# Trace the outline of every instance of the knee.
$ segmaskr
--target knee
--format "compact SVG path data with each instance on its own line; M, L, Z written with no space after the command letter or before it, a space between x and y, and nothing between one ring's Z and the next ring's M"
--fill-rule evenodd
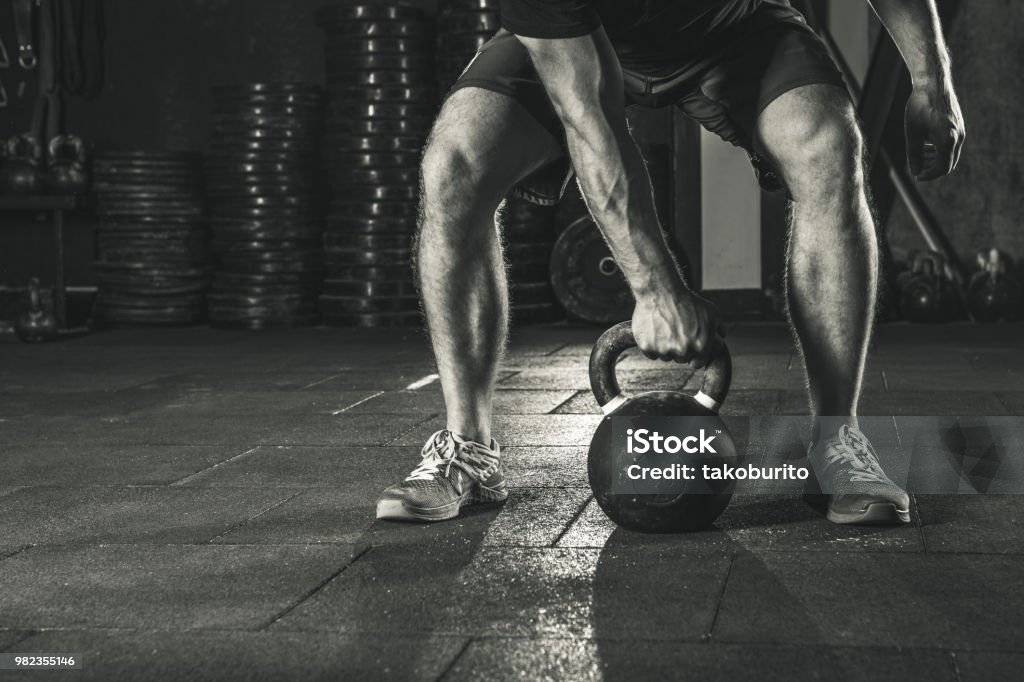
M448 214L475 212L491 203L490 211L494 211L501 196L492 199L485 162L458 136L442 131L435 131L424 151L421 166L421 177L424 207L428 212L432 207L441 210Z
M852 111L841 114L832 113L793 122L790 143L780 159L783 173L795 201L820 201L841 202L848 205L853 201L859 201L864 192L863 139L858 125Z

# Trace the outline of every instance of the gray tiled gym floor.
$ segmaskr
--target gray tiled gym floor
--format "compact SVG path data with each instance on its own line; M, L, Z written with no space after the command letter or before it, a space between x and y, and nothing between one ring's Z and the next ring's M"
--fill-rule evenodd
M922 496L915 500L914 524L890 530L832 526L799 497L738 497L710 532L678 537L641 536L613 528L589 497L584 448L598 417L587 388L586 357L598 331L554 326L516 330L498 387L496 435L503 443L514 488L504 509L473 511L459 520L429 527L373 521L375 495L414 467L421 441L442 423L438 384L406 388L434 371L422 332L318 330L256 334L197 330L101 332L77 341L34 347L0 339L0 651L81 653L83 671L27 674L24 679L403 679L813 679L982 681L1019 679L1024 653L1024 496ZM881 328L865 384L863 414L1024 414L1024 326L896 327ZM736 380L725 410L729 414L805 414L802 374L787 330L774 324L731 328ZM683 385L686 370L632 356L619 365L623 383L634 388Z

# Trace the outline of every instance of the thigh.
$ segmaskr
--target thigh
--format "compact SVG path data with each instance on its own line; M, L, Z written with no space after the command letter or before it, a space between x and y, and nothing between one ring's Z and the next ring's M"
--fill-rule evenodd
M704 66L693 89L684 95L678 103L685 113L725 140L746 150L750 156L761 184L767 189L778 189L782 184L776 168L765 156L763 114L778 100L793 91L809 86L828 86L840 97L846 97L844 83L823 42L791 7L764 5L754 16L731 30L731 37L704 59Z
M492 173L515 177L509 192L538 204L549 205L556 203L572 174L562 127L525 49L514 36L505 31L500 31L476 55L449 93L435 127L433 137L462 138L466 147L500 166L492 169Z

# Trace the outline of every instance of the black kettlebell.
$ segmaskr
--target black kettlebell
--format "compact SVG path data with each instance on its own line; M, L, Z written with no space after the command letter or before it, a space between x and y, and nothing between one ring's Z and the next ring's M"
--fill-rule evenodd
M938 323L950 321L955 316L955 304L951 285L945 275L945 260L938 252L923 252L915 255L911 271L900 274L900 307L904 317L911 322L920 323Z
M8 194L33 194L42 191L43 175L40 167L42 160L42 150L38 140L31 134L20 134L8 139L4 150L5 154L5 159L0 171L0 192Z
M47 184L51 192L63 194L72 194L84 192L88 187L89 183L86 167L86 154L85 145L79 137L72 135L57 135L50 140L48 148L50 163L47 179Z
M993 323L1003 319L1013 321L1018 317L1022 296L1020 283L1007 271L1007 257L994 247L988 251L980 251L975 259L980 269L972 275L967 288L967 301L969 312L974 320L981 323Z
M703 429L714 431L714 456L701 455L700 462L715 466L736 464L737 455L732 435L717 413L728 392L731 381L731 357L724 342L718 341L710 363L704 370L702 387L695 397L674 391L650 391L627 397L621 393L615 372L616 362L622 353L636 345L630 321L611 328L602 335L593 349L590 360L590 376L592 390L605 415L593 437L588 456L588 473L590 485L599 506L617 525L637 531L652 533L673 533L694 531L709 527L726 507L732 495L734 482L729 480L688 482L669 494L621 493L628 463L637 462L643 457L627 453L623 439L615 439L614 417L695 417Z
M27 343L37 343L51 340L57 337L57 321L54 315L42 307L40 293L40 284L38 278L31 278L29 285L29 297L30 309L20 315L15 324L16 335L23 341Z

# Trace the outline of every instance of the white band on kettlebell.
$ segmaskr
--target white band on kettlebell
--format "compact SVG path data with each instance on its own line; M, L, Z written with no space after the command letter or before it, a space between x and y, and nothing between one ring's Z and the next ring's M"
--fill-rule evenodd
M602 406L602 410L605 415L607 415L613 412L623 405L627 400L626 396L620 393L620 394L613 398L609 402Z
M721 403L720 403L710 396L702 391L699 391L694 397L695 400L710 411L717 413L721 407Z

